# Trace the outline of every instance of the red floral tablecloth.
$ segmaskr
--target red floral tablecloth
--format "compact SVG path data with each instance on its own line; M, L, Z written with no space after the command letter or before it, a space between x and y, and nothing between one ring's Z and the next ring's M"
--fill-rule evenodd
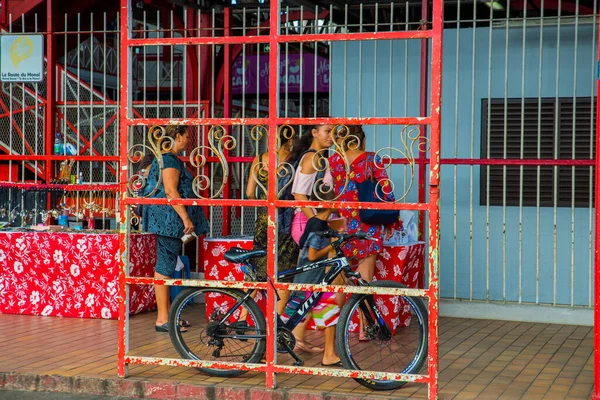
M376 263L374 280L390 280L400 282L411 288L417 288L420 276L424 271L424 243L416 243L411 245L401 246L385 246L378 256ZM205 280L218 280L239 281L244 279L244 275L239 266L228 262L223 259L223 255L230 247L252 248L253 242L251 238L236 239L224 238L209 238L204 240L204 262ZM376 301L385 319L395 328L399 326L408 326L410 322L410 306L404 301L397 297L383 296L376 296ZM207 316L211 313L215 307L226 306L222 303L227 300L222 296L215 296L207 300ZM257 293L255 300L264 312L266 302L262 293ZM351 331L355 332L358 325L358 316L354 317ZM309 328L314 329L314 323L310 322Z
M23 232L0 232L0 313L71 317L116 319L118 315L118 298L119 250L118 235L114 234ZM156 258L155 241L154 235L144 234L132 234L131 239L130 276L153 276ZM155 307L154 289L152 285L131 285L130 290L130 313L135 314Z

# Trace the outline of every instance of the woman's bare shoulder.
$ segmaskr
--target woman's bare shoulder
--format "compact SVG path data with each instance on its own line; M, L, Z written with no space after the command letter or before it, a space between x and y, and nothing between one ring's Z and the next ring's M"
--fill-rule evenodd
M306 174L311 174L315 172L316 170L315 166L317 165L317 161L319 156L316 152L312 152L305 154L301 160L300 165L303 173Z

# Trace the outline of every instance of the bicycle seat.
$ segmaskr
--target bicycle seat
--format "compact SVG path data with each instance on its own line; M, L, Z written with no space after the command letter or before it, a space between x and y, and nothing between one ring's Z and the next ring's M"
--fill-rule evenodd
M242 263L246 261L251 258L264 256L268 253L263 249L256 249L248 250L237 247L233 247L224 253L224 259L230 262L235 263Z

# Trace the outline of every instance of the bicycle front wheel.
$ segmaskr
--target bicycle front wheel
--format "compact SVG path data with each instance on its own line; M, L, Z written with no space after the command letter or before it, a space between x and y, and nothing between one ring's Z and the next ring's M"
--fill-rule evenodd
M175 348L183 358L195 360L252 363L259 363L265 352L266 342L266 325L264 316L255 301L251 298L241 305L229 318L225 318L233 307L245 296L245 292L234 289L209 288L186 288L178 295L172 304L169 313L169 327L176 327L184 321L191 323L184 333L179 329L169 329L170 338ZM210 376L227 377L243 375L246 371L211 368L197 368Z
M336 350L344 367L348 369L377 371L394 373L415 374L419 372L427 359L427 308L419 297L353 294L342 308L336 332ZM393 390L402 386L407 382L385 380L355 379L358 383L373 390ZM406 288L401 283L390 281L375 281L372 286L391 288ZM387 322L380 324L373 310L374 306Z

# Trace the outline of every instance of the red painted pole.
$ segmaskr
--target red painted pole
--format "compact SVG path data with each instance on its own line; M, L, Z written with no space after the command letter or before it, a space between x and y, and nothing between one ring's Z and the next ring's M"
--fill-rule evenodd
M594 238L594 319L594 388L592 398L595 400L600 400L600 171L600 105L598 100L600 92L600 45L598 50L599 69L597 79L596 112L596 128L595 181L595 205ZM600 44L600 35L598 40Z
M428 351L429 399L437 399L438 391L439 352L438 343L439 295L439 199L441 136L441 100L442 78L442 47L443 25L443 0L436 0L433 7L433 19L431 82L431 93L430 114L431 118L430 135L430 154L431 162L430 166L429 229L429 301L428 306L429 310Z
M56 118L55 107L56 103L55 94L55 63L54 44L55 40L54 35L53 12L53 0L46 0L47 24L47 28L46 45L47 49L46 56L47 60L46 83L46 98L45 121L45 167L45 180L48 184L52 179L53 170L50 156L53 154L53 148L55 129ZM50 207L50 198L48 198L48 204Z
M188 105L200 98L197 90L199 86L196 80L198 76L198 69L200 66L198 65L197 50L194 46L187 46L186 51L187 55L184 71L187 71L182 79L184 79L183 85L185 85L185 98ZM189 37L194 34L196 26L196 18L194 18L194 13L189 10L185 13L185 25L187 29L184 36ZM184 113L185 117L189 117L187 106Z
M420 75L420 116L424 117L428 115L429 99L428 75L429 57L429 39L425 38L421 40ZM420 140L418 162L418 203L425 203L426 172L427 166L426 162L425 139L427 131L427 125L420 125ZM422 21L427 21L429 14L429 0L422 0L421 17ZM419 241L424 237L425 223L424 215L421 212L419 220ZM418 287L425 288L425 274L421 272L419 280ZM427 24L424 24L420 29L427 29Z
M232 65L231 54L231 45L227 44L224 47L224 57L223 66L225 75L224 86L223 106L224 106L223 118L231 118L232 99L231 96L231 69ZM223 236L228 236L231 231L231 207L225 205L222 209L223 222L222 233ZM231 36L231 29L230 25L231 21L231 9L227 7L224 10L224 32L225 36ZM227 199L231 198L231 179L228 179L223 192L223 197ZM224 127L228 133L231 133L231 127L229 126ZM225 150L225 156L229 156L229 150Z
M126 199L128 173L127 169L128 163L127 155L128 147L129 87L130 51L129 46L129 16L130 9L128 0L120 0L120 84L119 130L120 134L119 142L120 166L119 184L120 188L120 200ZM127 296L126 269L128 265L127 261L126 224L126 213L123 209L127 207L121 200L120 219L119 245L120 261L119 275L118 338L118 376L125 377L127 373L125 358L127 347L127 322Z
M279 6L278 1L270 1L269 69L269 104L268 119L269 123L268 152L269 169L267 197L268 207L267 262L267 275L274 280L276 273L277 249L277 209L275 204L277 189L276 181L277 173L277 125L276 120L279 108L278 98L279 86ZM275 337L276 293L273 287L269 286L267 293L266 323L267 327L266 372L266 385L270 390L276 386L276 378L274 367L276 354L275 349Z

